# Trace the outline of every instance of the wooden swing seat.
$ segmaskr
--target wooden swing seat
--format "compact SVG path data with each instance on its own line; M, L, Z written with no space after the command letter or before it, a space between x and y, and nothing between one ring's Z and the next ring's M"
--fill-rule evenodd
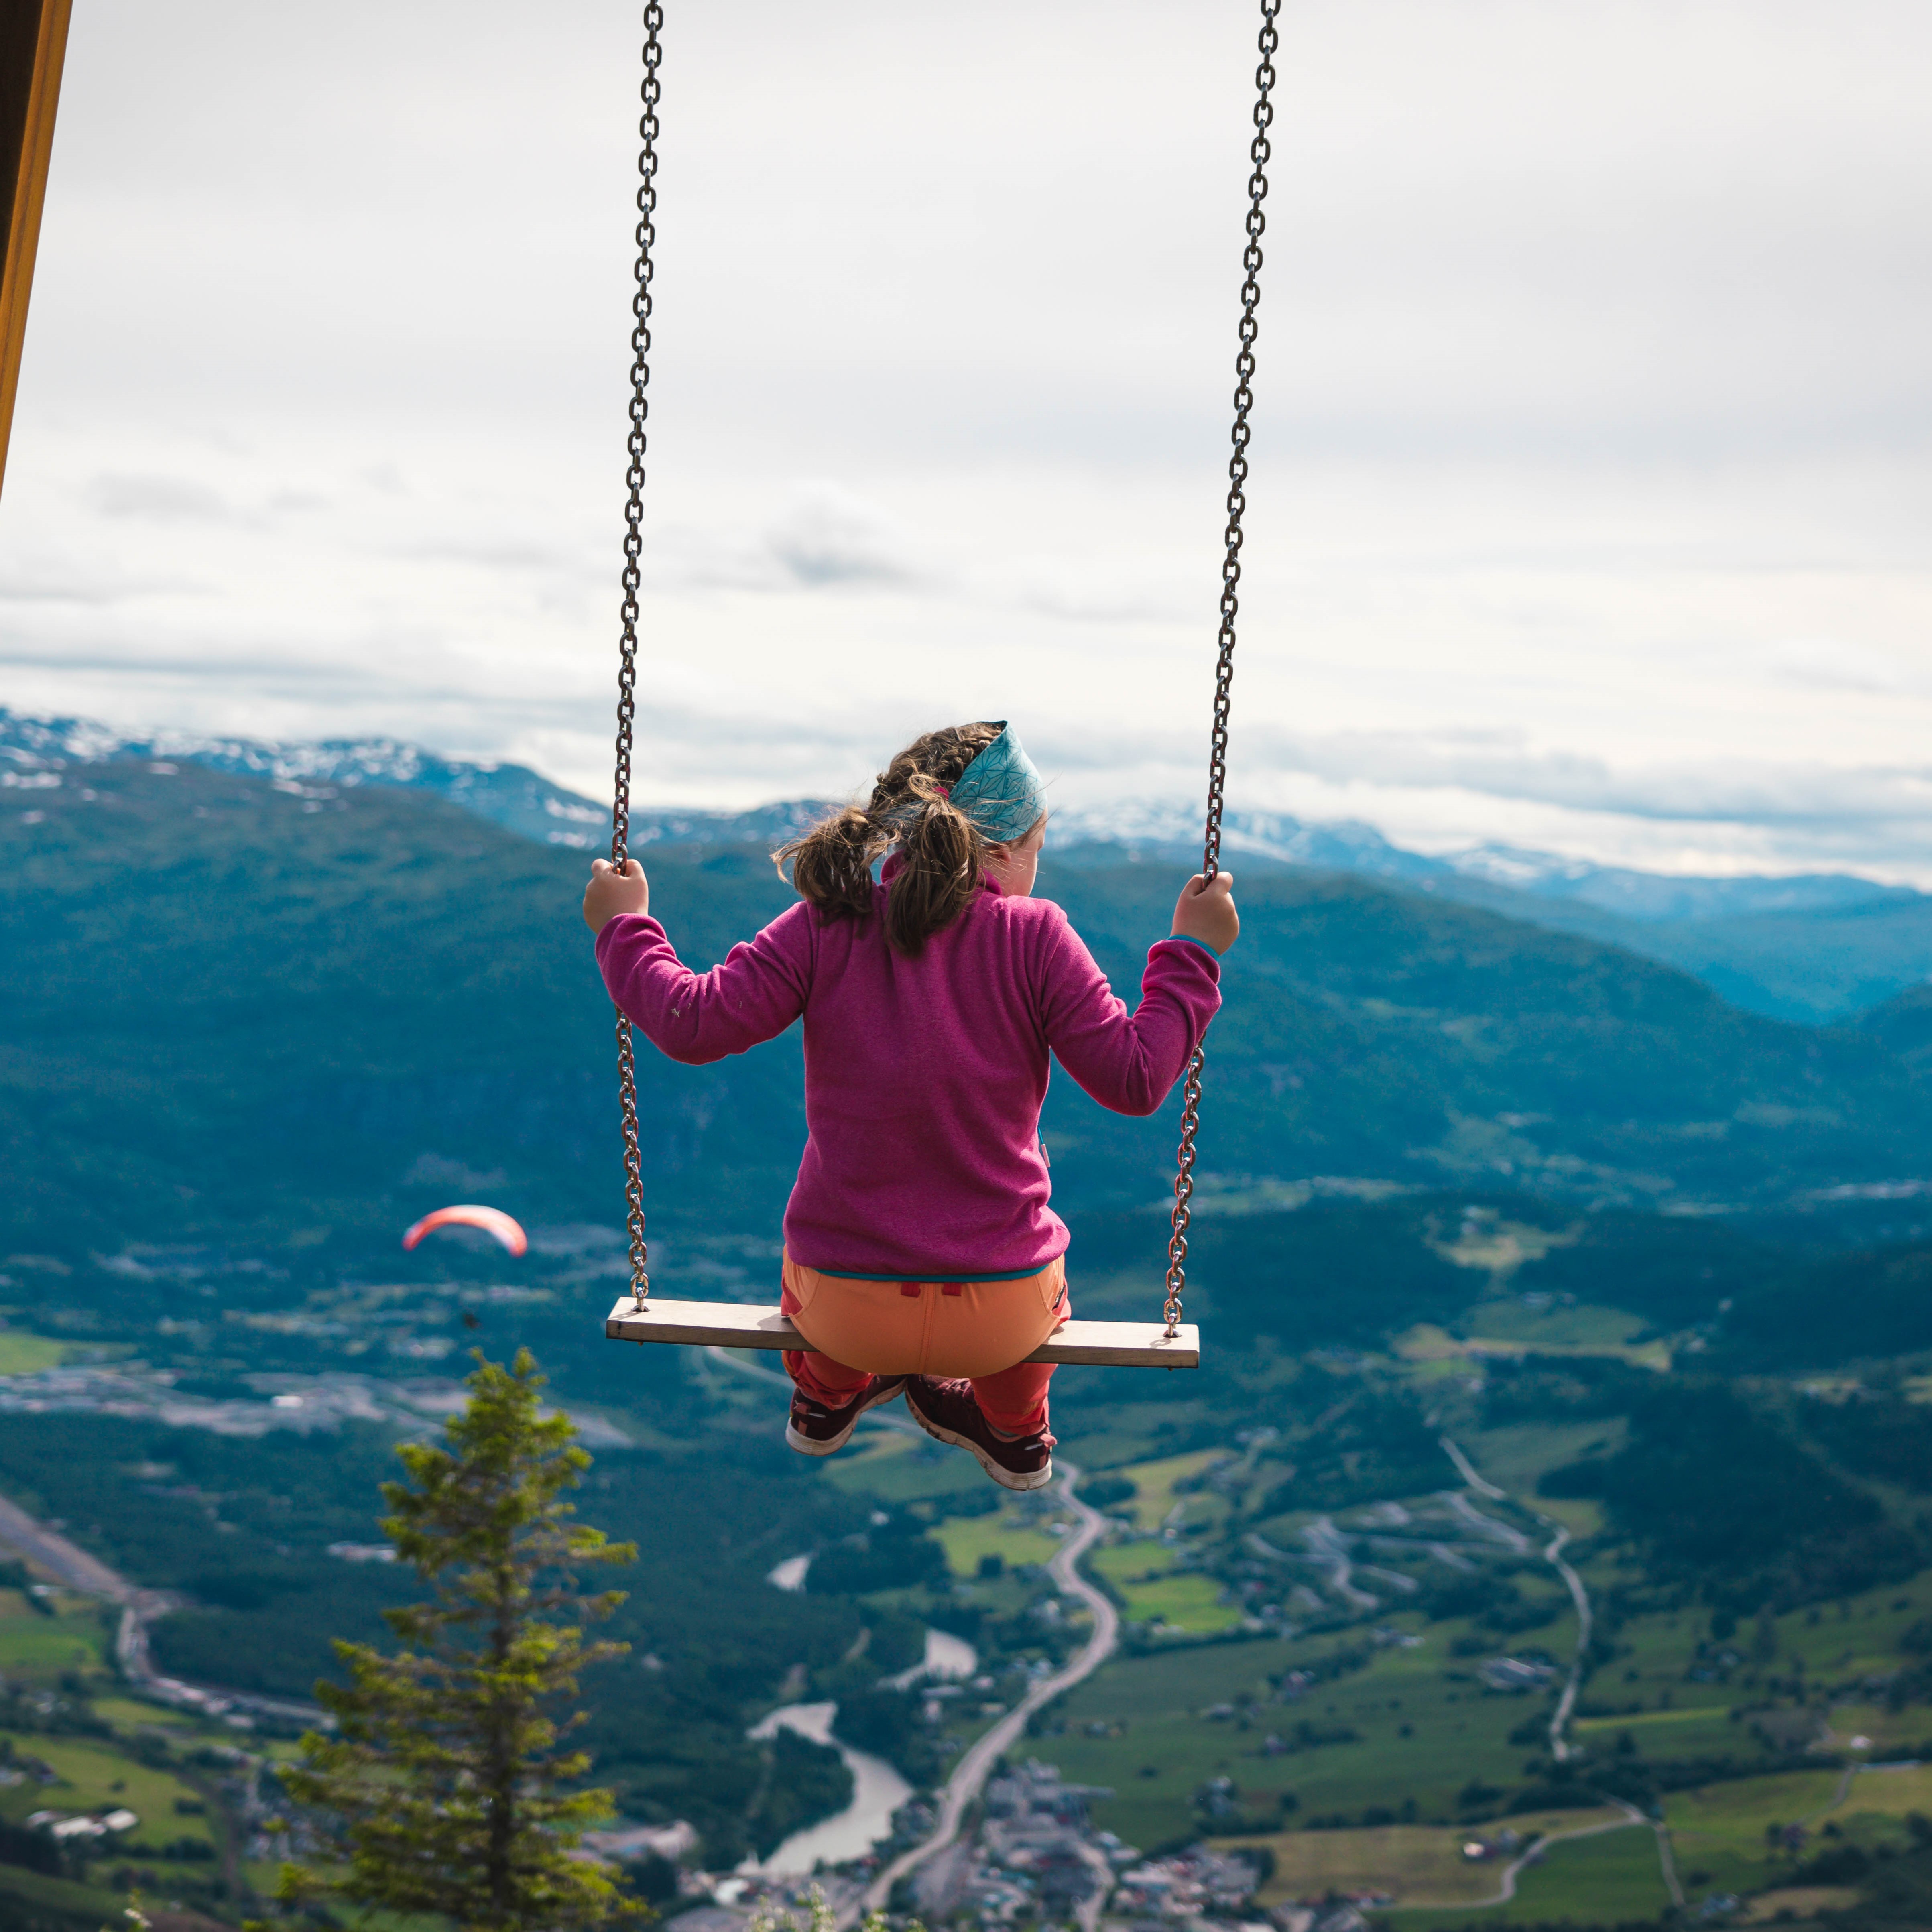
M640 1305L628 1293L616 1300L606 1320L607 1338L638 1342L779 1351L810 1347L776 1306L648 1298ZM1197 1324L1181 1324L1171 1340L1159 1322L1070 1320L1026 1360L1035 1362L1175 1369L1200 1365L1199 1332Z

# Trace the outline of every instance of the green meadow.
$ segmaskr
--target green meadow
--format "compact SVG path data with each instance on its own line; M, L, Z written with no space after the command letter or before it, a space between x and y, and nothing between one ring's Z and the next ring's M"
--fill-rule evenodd
M1400 1932L1474 1932L1491 1925L1535 1926L1559 1923L1582 1926L1610 1925L1656 1919L1670 1904L1654 1833L1641 1825L1630 1825L1550 1844L1541 1858L1521 1873L1514 1900L1458 1912L1424 1907L1390 1912L1387 1923Z

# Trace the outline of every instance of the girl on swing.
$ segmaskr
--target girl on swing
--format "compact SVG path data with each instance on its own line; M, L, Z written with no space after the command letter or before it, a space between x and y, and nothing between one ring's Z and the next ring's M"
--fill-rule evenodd
M1031 897L1048 816L1040 777L1008 725L995 721L929 732L894 758L863 808L847 808L776 854L802 899L706 974L687 969L653 918L642 867L596 861L583 908L610 998L662 1053L683 1064L704 1064L773 1038L803 1015L807 1143L785 1216L782 1307L811 1347L783 1355L795 1387L786 1438L796 1450L823 1456L844 1446L862 1413L901 1395L928 1435L970 1450L995 1482L1016 1491L1044 1487L1053 1475L1046 1393L1053 1366L1026 1360L1070 1315L1064 1261L1070 1232L1050 1209L1051 1178L1038 1130L1052 1052L1086 1093L1118 1113L1151 1114L1180 1078L1220 1004L1219 960L1239 933L1228 874L1190 880L1176 903L1171 934L1150 949L1138 1010L1130 1014L1057 904Z

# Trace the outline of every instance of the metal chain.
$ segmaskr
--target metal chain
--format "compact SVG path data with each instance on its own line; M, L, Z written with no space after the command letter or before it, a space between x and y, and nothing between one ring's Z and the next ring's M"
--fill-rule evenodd
M621 873L628 862L632 758L635 712L637 631L650 373L658 119L662 7L652 0L644 10L644 46L635 266L627 502L622 577L620 658L610 863ZM649 1292L644 1204L638 1126L634 1046L631 1022L620 1010L616 1022L632 1288L634 1302L640 1307Z
M1272 154L1268 132L1274 115L1270 95L1277 76L1272 58L1280 46L1276 24L1282 0L1260 0L1261 19L1249 192L1236 372L1216 682L1202 870L1210 882L1219 874L1234 657L1236 645L1250 414L1265 220L1263 207L1268 187L1266 170ZM1185 1082L1163 1312L1167 1338L1175 1336L1182 1316L1204 1048L1197 1048L1189 1064Z

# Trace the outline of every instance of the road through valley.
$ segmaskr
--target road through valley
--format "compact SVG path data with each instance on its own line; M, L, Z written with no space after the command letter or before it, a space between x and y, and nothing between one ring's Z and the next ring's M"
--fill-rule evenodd
M1105 1518L1077 1496L1079 1470L1062 1459L1058 1464L1059 1494L1076 1519L1076 1526L1048 1564L1048 1572L1064 1593L1075 1597L1088 1609L1094 1619L1094 1629L1079 1652L1061 1669L1036 1683L1023 1700L967 1749L953 1769L941 1792L938 1817L932 1834L883 1867L864 1895L866 1909L884 1906L897 1881L953 1844L958 1838L965 1813L980 1792L995 1765L1022 1736L1033 1714L1094 1673L1116 1649L1119 1636L1119 1612L1102 1592L1079 1574L1078 1564L1106 1530Z

